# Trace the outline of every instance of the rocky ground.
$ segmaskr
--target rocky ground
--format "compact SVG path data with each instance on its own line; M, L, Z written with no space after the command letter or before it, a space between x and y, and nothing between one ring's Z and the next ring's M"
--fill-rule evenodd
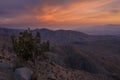
M0 69L0 80L13 80L13 71L8 69Z
M37 78L33 76L35 75L33 71L34 71L34 67L33 69L30 65L29 67L29 64L23 62L24 65L18 67L17 65L17 68L15 62L16 60L14 55L14 57L10 55L6 54L8 55L1 55L0 70L0 80L116 80L108 76L106 76L99 74L94 74L80 70L71 69L63 67L53 62L49 61L45 61L39 62L37 66L38 70L37 69L38 75L37 73L38 77ZM20 62L19 64L21 64Z
M39 75L38 80L114 80L110 78L102 75L90 74L90 73L78 70L73 70L64 68L56 64L52 63L50 63L42 62L39 67Z
M75 70L66 69L56 64L52 63L41 62L39 68L38 73L39 71L37 80L114 80L114 79L107 77L103 75L98 75L100 74L96 75L97 74L91 74L83 71ZM18 68L19 70L18 72L16 68L15 72L11 69L6 69L8 68L2 69L0 69L0 80L31 80L33 74L31 73L32 71L31 69L24 67L20 67L22 68ZM34 80L36 78L32 79Z

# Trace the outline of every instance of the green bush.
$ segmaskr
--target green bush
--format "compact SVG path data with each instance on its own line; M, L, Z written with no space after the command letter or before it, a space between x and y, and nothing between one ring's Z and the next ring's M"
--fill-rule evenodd
M25 61L30 60L35 62L35 60L39 60L40 59L41 60L45 58L44 52L49 51L49 46L50 48L49 41L45 42L41 42L41 37L39 31L38 33L37 31L35 36L33 36L31 31L29 28L27 31L26 29L23 33L22 31L18 37L14 36L11 36L13 47L13 49L17 56L21 59Z

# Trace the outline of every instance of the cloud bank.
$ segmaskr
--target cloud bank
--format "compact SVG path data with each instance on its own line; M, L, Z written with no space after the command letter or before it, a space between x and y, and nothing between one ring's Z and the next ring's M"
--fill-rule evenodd
M0 25L2 26L6 25L21 26L48 26L53 25L51 26L61 25L65 26L74 25L78 25L76 26L83 25L87 25L104 24L120 24L120 0L0 0Z

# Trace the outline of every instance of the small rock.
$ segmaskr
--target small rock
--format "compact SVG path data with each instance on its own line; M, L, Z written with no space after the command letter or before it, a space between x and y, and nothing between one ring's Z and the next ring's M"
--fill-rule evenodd
M30 69L26 68L19 68L15 70L14 75L14 80L31 80L33 73Z

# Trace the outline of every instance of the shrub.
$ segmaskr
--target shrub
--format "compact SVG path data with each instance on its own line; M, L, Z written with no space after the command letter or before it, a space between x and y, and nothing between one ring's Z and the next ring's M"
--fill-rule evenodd
M27 31L26 29L23 33L22 31L18 37L14 36L11 36L13 47L13 49L16 54L20 59L25 61L30 60L34 62L37 60L41 60L45 58L44 52L49 51L49 46L50 48L49 41L45 42L41 42L41 37L39 31L38 33L37 31L35 36L32 35L32 32L29 28Z

